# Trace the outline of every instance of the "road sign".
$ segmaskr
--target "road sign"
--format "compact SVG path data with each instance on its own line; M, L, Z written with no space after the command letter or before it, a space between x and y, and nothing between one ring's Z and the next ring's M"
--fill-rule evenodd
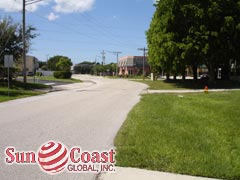
M14 63L13 60L13 55L5 55L4 58L4 67L7 68L8 68L8 96L9 96L10 82L10 75L9 68L12 68Z
M4 58L4 67L8 68L12 68L14 63L13 60L13 55L5 55Z

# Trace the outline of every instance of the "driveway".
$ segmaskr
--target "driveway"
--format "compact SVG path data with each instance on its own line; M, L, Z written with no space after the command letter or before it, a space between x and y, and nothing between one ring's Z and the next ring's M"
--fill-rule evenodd
M0 180L43 180L47 179L56 180L90 180L95 179L95 175L90 173L83 174L79 174L64 172L57 175L51 176L41 171L38 165L7 165L3 162L5 158L4 151L7 146L14 146L19 151L37 151L42 144L50 140L59 141L63 143L68 147L79 146L85 150L107 150L113 147L113 140L118 130L121 126L130 110L140 99L139 95L147 86L143 84L125 80L113 79L115 80L98 77L88 76L81 76L79 75L74 77L87 81L83 83L70 84L59 87L66 90L51 93L35 97L26 98L3 103L0 103Z

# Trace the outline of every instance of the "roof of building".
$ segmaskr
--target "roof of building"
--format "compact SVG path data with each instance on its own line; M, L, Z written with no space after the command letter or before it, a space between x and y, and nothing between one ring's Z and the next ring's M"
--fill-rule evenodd
M123 60L133 58L131 59L136 58L143 58L143 56L125 56L120 58L119 59L119 60ZM147 58L147 57L148 56L144 57Z

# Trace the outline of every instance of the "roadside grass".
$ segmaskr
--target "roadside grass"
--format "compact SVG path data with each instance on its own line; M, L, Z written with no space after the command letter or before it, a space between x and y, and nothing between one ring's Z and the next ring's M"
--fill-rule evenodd
M3 102L16 99L33 96L44 94L44 92L35 91L35 89L40 89L51 88L51 86L49 86L41 84L37 84L29 83L25 84L17 81L13 81L11 85L11 87L8 91L7 84L7 82L0 81L0 102Z
M42 89L51 88L51 86L42 84L32 83L26 83L26 84L22 82L18 81L13 81L11 84L11 88L14 89L19 90L17 89L29 90ZM7 87L7 82L1 82L1 86L0 87L2 86L3 87Z
M199 176L233 180L240 179L240 113L239 109L240 105L240 91L228 92L202 94L186 94L181 99L177 94L173 94L143 95L141 102L130 112L127 119L121 128L115 140L115 144L117 148L117 153L116 157L118 166L127 167L135 167L160 171Z
M73 83L81 83L82 81L78 79L70 78L72 79L58 79L52 76L35 76L36 82L37 80L37 79L45 81L53 81L58 82ZM34 78L33 76L29 76L26 78L33 80ZM24 77L20 76L18 78L22 79Z
M186 81L178 80L165 80L151 81L147 80L143 81L139 80L137 81L140 82L147 84L151 90L174 90L193 89L204 89L204 88L207 84L209 88L212 89L220 89L224 88L228 89L233 88L240 88L240 82L236 81L229 81L219 80L217 81L213 84L209 84L205 81L199 80L196 81L192 80L184 80Z
M83 82L81 80L72 78L70 79L58 79L52 76L41 76L39 77L35 77L38 78L41 80L50 81L62 82L71 83L78 83Z
M129 76L129 80L130 79L143 80L143 76L141 75L137 76ZM148 76L144 77L145 80L149 80L152 79Z
M127 76L129 77L124 76L120 77L121 76L104 76L111 79L123 79L138 80L143 80L143 76ZM145 79L149 80L151 78L149 77L145 77Z

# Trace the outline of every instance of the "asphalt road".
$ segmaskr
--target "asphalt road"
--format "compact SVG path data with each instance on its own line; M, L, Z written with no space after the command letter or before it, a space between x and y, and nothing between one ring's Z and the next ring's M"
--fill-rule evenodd
M13 146L19 151L37 151L42 144L50 140L59 141L68 147L79 146L85 150L107 150L113 147L113 140L118 130L124 121L130 109L138 102L140 98L139 94L147 87L143 84L124 80L115 80L98 77L86 76L76 76L76 77L89 82L83 83L71 84L59 87L66 90L51 93L35 97L26 98L3 103L0 103L0 180L43 180L47 179L54 180L94 180L96 175L91 173L82 174L65 172L52 176L47 174L40 170L39 165L6 165L4 152L6 147Z

